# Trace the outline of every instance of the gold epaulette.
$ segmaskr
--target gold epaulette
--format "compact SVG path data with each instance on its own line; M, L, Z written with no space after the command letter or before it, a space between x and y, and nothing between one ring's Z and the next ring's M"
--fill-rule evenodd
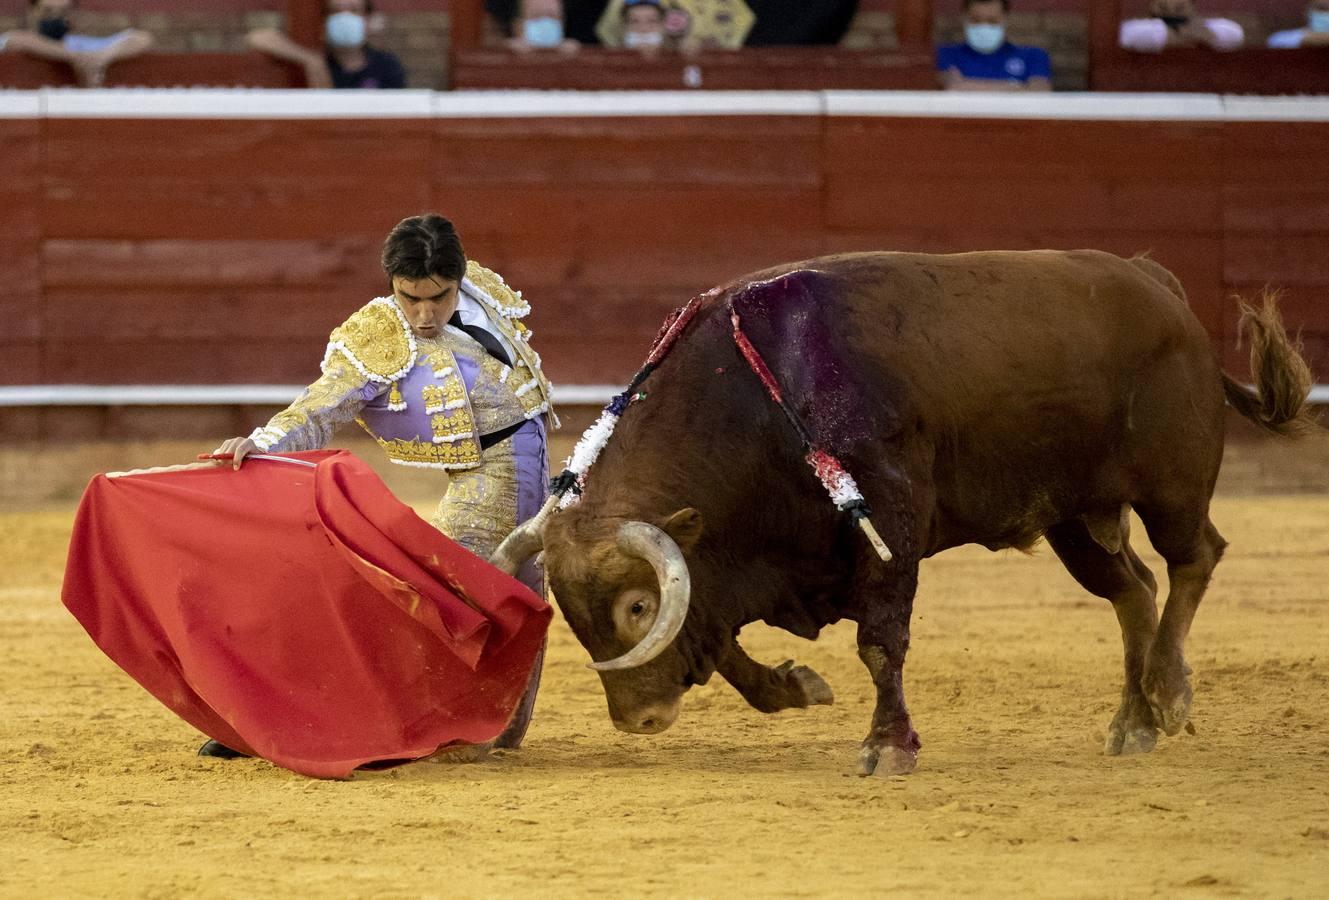
M473 261L468 261L465 279L478 289L475 293L478 299L504 318L511 319L521 319L531 312L531 307L523 298L520 291L510 288L499 274Z
M389 384L404 376L414 367L417 356L416 341L406 320L392 298L378 298L361 308L331 333L323 364L325 368L335 352L340 351L360 373L373 382Z

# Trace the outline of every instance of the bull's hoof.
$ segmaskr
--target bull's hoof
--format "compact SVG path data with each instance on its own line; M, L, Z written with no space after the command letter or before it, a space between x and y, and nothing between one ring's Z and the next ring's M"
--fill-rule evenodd
M910 774L916 768L918 751L895 746L876 747L865 745L860 752L857 772L861 776L875 775L881 777Z
M801 695L802 702L793 704L802 707L817 705L832 705L834 701L834 694L828 683L817 673L807 666L795 665L791 659L777 667L776 671L784 675L787 682L796 695Z
M1158 662L1150 660L1142 680L1143 693L1150 706L1155 724L1169 736L1174 736L1181 732L1189 720L1193 694L1188 677L1192 670L1178 654Z
M1124 700L1122 705L1109 727L1104 749L1105 754L1112 756L1145 753L1152 751L1156 747L1158 730L1154 724L1152 712L1146 701L1139 694Z
M1156 721L1160 722L1165 733L1169 736L1174 736L1180 733L1189 721L1189 713L1192 701L1192 694L1188 685L1183 694L1169 698L1165 697L1151 697L1150 703Z

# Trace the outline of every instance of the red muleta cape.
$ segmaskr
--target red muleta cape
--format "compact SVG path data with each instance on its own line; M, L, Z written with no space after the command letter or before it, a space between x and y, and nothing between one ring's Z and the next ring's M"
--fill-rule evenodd
M61 599L106 654L171 710L216 741L308 776L343 777L369 761L421 758L448 744L485 742L502 733L523 693L553 611L542 598L438 532L395 498L367 465L345 450L288 454L314 467L258 458L233 471L229 465L182 471L94 478L83 496L73 532Z

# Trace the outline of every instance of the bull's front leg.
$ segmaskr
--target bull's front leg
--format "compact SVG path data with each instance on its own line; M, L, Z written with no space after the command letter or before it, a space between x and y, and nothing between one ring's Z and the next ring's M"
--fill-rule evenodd
M909 644L909 628L913 599L917 584L917 561L898 558L886 567L891 577L883 579L873 578L871 584L864 586L857 638L859 655L870 673L877 691L877 699L869 734L863 742L858 765L858 774L887 776L910 773L915 768L921 744L917 733L913 728L904 698L902 671Z
M735 640L718 666L718 671L752 707L767 714L790 708L803 708L813 705L832 705L833 692L827 683L813 670L805 666L796 666L791 659L774 668L762 664L752 659Z

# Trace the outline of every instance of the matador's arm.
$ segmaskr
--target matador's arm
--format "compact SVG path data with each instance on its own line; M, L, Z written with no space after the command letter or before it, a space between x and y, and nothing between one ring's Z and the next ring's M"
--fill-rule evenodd
M337 428L356 419L366 405L388 387L370 381L365 375L350 363L343 353L337 351L331 353L324 366L323 375L306 389L289 407L273 416L266 425L256 429L249 437L262 452L290 452L320 449L328 444Z

